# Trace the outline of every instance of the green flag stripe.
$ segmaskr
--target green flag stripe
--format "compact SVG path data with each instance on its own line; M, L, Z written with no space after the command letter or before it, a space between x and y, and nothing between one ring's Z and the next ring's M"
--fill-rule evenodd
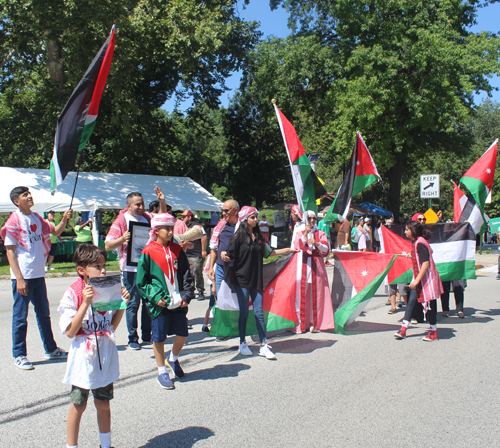
M485 202L488 195L488 191L485 184L477 178L467 177L463 177L460 182L465 185L470 192L473 196L482 212L483 211Z
M362 290L336 311L334 315L335 319L335 332L341 334L345 334L344 327L353 312L360 303L370 299L375 293L392 266L397 256L398 255L394 255L389 263L382 273L377 276L373 281Z
M374 182L379 178L375 175L363 175L361 176L356 176L354 182L353 187L352 196L354 196L361 191L370 185Z
M93 305L94 309L98 311L111 311L115 310L126 309L127 305L125 301L123 300L114 300L116 301L106 302L95 302Z

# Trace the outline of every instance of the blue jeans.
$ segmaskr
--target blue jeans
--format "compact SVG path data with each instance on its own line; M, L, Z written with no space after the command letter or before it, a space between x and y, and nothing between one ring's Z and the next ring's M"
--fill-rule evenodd
M12 280L12 286L14 302L13 307L12 328L13 350L13 357L27 356L26 336L28 323L27 322L29 303L33 304L39 330L46 354L56 350L57 345L54 339L51 326L49 305L47 295L46 285L44 276L39 278L25 280L28 286L28 296L23 296L17 290L17 280Z
M151 318L146 299L141 298L136 285L136 273L134 272L122 271L122 281L124 286L130 294L130 299L127 305L126 312L126 322L129 335L128 337L129 343L134 342L138 342L138 335L137 331L138 325L138 319L137 317L140 304L142 299L141 325L142 341L151 341Z
M215 274L216 294L216 298L220 288L220 287L224 277L224 268L218 264L216 262L215 264L215 270L214 268Z
M246 328L249 312L249 298L251 297L253 304L253 309L255 317L257 330L261 344L266 344L266 332L263 314L263 292L255 289L247 289L235 284L235 288L238 300L239 308L239 327L240 343L245 341L246 332Z

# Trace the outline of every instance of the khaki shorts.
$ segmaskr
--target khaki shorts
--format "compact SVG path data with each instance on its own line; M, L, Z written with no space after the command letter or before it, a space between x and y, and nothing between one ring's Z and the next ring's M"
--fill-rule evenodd
M70 397L70 402L74 404L81 405L87 403L90 390L80 388L76 386L72 386ZM113 382L103 387L91 390L95 400L108 401L113 400Z

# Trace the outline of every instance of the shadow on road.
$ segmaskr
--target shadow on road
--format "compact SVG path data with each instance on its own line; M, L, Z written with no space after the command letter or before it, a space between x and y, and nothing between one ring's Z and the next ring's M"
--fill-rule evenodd
M387 324L372 322L355 322L345 328L345 335L351 335L378 332L395 331L399 330L401 326L397 324Z
M318 349L325 348L333 346L336 341L334 340L320 340L308 339L295 336L289 339L278 341L271 341L272 349L278 357L280 353L288 353L301 354L310 353Z
M215 380L220 378L237 377L241 371L250 369L250 366L245 364L239 363L233 364L224 364L216 365L210 368L194 371L190 371L182 381L183 382L188 382L202 380Z
M180 430L168 432L168 433L158 436L150 440L139 448L162 448L166 447L189 448L195 445L198 441L210 438L215 435L213 431L204 427L191 426Z

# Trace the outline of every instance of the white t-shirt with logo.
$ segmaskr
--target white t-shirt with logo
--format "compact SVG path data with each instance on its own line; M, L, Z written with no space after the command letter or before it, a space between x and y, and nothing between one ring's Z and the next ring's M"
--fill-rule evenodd
M16 246L15 255L22 275L24 279L31 279L45 277L45 264L46 258L44 255L44 248L41 224L32 214L28 215L20 214L20 221L22 230L28 234L29 241L26 247L21 245L10 232L6 232L6 237L4 242L5 246ZM11 279L16 279L13 271L11 267L10 271L11 275Z

